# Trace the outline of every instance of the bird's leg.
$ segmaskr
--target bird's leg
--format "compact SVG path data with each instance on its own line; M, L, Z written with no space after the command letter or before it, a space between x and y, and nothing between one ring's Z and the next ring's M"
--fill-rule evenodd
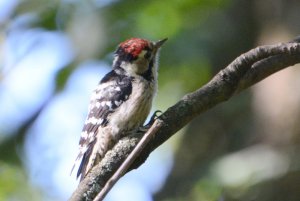
M151 117L149 122L144 126L139 127L137 132L145 133L151 126L158 117L159 117L158 113L162 113L162 111L158 110L156 110Z
M162 111L160 110L156 110L151 117L149 122L147 123L149 124L145 124L147 125L145 126L149 128L159 116L158 113L162 114Z

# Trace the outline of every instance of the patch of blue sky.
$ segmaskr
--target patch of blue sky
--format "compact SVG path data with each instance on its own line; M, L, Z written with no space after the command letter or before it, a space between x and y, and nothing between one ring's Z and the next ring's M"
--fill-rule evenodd
M16 6L19 2L19 0L0 0L0 24L6 21L13 12Z
M4 49L4 67L5 71L3 77L0 83L0 133L8 135L15 132L19 127L23 123L29 118L50 98L54 90L55 84L55 76L57 72L68 64L73 59L74 55L70 41L63 33L46 31L41 29L34 29L24 30L12 30L8 33Z
M70 172L78 151L78 145L81 129L87 113L87 107L89 103L90 94L97 84L99 80L109 69L104 63L98 62L86 62L73 72L68 81L64 90L53 98L52 100L42 112L32 127L29 129L25 143L25 161L30 177L31 182L45 190L51 196L59 196L62 200L66 200L77 184L75 173L70 176Z

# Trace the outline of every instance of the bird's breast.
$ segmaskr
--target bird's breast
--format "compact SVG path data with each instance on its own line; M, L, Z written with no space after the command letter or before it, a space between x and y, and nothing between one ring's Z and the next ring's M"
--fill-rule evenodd
M130 96L127 101L123 102L121 106L117 110L119 111L114 112L111 117L110 125L111 125L113 129L112 134L117 138L121 135L128 133L128 131L132 131L143 125L143 124L147 117L151 109L153 97L155 96L156 87L153 82L148 82L142 78L140 79L134 79L132 83L132 92Z

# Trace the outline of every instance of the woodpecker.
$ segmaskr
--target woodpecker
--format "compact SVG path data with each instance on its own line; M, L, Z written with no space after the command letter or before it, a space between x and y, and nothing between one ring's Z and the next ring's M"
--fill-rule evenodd
M113 61L112 70L103 77L92 94L88 111L88 115L84 124L79 143L79 152L72 170L78 164L77 178L83 179L91 169L94 166L99 163L106 153L109 150L117 143L120 138L130 134L142 126L150 111L152 104L153 98L157 90L157 81L158 59L159 49L167 39L160 40L156 42L152 42L141 38L132 38L121 43L115 52Z

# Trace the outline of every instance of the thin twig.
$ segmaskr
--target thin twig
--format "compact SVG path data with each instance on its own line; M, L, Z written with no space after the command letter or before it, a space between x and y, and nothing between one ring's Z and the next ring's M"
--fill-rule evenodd
M95 198L94 201L102 201L111 189L120 178L121 177L126 173L128 169L139 155L140 153L151 139L157 132L161 126L162 125L160 120L156 119L154 123L150 128L145 134L134 149L110 179L108 180L103 188L98 194Z

